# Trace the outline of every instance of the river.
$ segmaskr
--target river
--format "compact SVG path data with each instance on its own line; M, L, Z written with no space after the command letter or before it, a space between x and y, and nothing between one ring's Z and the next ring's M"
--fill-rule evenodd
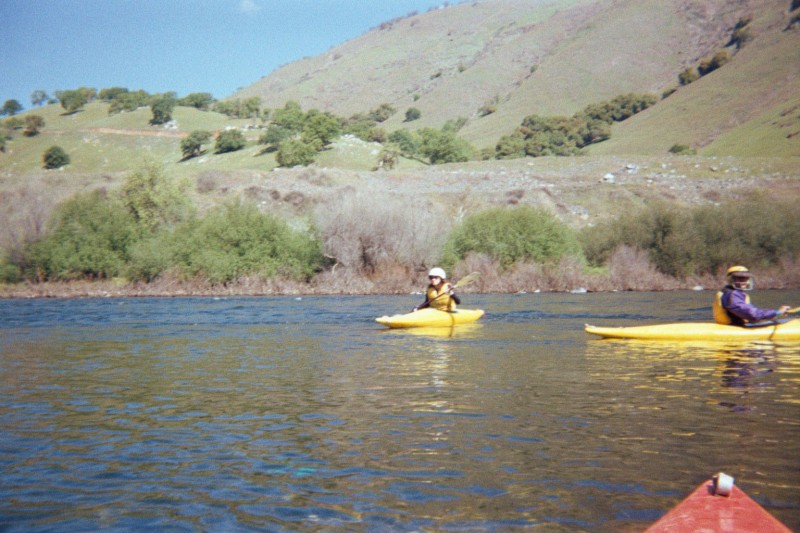
M0 531L184 530L191 531L518 531L641 531L705 480L721 471L789 527L800 532L800 343L719 344L622 342L596 339L582 331L584 323L619 325L709 319L712 291L657 293L462 295L464 307L480 307L488 313L477 324L449 330L386 330L372 320L377 316L410 310L422 296L188 298L0 300ZM800 291L756 291L751 297L760 306L799 305Z

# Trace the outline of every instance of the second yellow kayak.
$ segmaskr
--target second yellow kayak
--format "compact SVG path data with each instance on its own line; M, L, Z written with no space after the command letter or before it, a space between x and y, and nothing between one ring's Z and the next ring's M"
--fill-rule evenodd
M777 340L800 341L800 320L794 319L783 323L754 327L744 327L711 323L688 322L628 327L601 327L589 325L585 325L585 331L606 338L650 340L693 341L749 341L762 340L773 341Z

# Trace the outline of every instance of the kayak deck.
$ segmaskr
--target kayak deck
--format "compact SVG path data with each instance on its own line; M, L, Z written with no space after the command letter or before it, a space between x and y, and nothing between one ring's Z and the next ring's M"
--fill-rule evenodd
M384 316L376 318L376 322L392 328L429 327L450 327L461 324L471 323L476 321L484 315L484 311L479 309L459 309L454 312L448 312L430 308L427 308L409 313L390 316Z
M800 341L800 320L794 319L783 323L753 327L744 327L711 323L690 322L628 327L604 327L589 325L585 325L585 331L606 338L650 340L717 340L724 341L783 340Z
M791 533L790 529L769 513L734 484L729 495L725 496L715 494L713 480L708 480L698 487L680 503L650 527L644 533L683 533L707 531L711 532L724 531L770 533Z

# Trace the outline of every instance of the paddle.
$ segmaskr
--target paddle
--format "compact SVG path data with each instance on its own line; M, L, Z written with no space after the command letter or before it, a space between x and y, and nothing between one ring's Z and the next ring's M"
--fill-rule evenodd
M454 289L468 285L476 281L480 278L480 272L473 272L462 278L457 282L450 286ZM420 307L421 308L429 304L448 293L443 293L430 300L426 300Z
M800 307L794 307L796 308L792 308L787 311L787 314L793 314L798 312L799 310L800 312Z

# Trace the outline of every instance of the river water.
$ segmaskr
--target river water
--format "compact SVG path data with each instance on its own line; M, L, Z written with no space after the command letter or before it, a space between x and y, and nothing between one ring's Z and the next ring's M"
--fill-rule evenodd
M475 325L448 330L386 330L372 320L377 316L410 310L422 296L23 300L0 300L0 531L184 530L191 531L518 531L641 531L719 470L734 476L737 485L795 531L800 524L800 343L735 345L606 341L585 334L583 324L621 325L709 319L711 291L657 293L464 295L464 307L482 307L488 314ZM800 305L799 291L759 291L752 296L759 306Z

